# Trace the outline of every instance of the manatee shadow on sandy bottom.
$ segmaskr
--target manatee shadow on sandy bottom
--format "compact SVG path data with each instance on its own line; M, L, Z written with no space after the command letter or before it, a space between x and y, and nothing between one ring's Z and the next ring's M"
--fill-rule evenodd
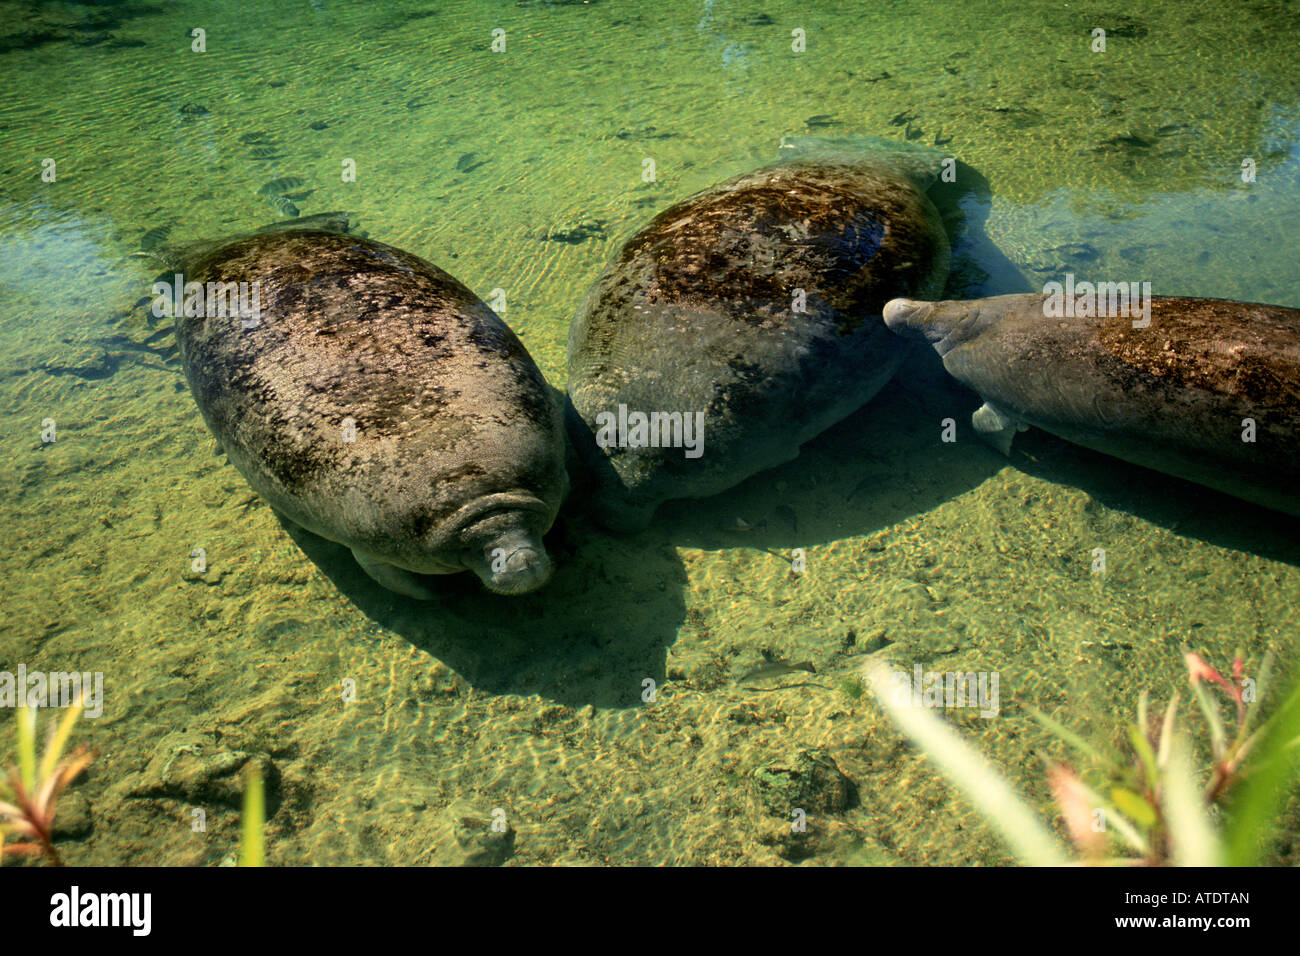
M1300 519L1241 500L1216 490L1117 459L1065 441L1035 428L1017 436L1008 463L1025 473L1049 482L1078 488L1107 507L1124 512L1185 537L1215 546L1252 554L1300 567Z
M523 596L494 595L471 573L431 577L441 595L436 601L418 601L387 591L362 572L348 549L281 519L281 524L305 554L370 620L398 634L453 669L478 691L493 694L538 695L566 706L627 707L641 704L642 682L651 677L659 687L665 682L667 653L685 616L686 574L673 548L611 538L579 522L560 520L545 540L558 565L555 575L544 588Z
M996 473L1003 466L995 454L971 443L957 445L941 443L941 421L947 417L966 422L979 400L945 375L931 353L915 349L898 374L870 403L803 446L798 459L759 473L734 488L706 499L671 501L659 507L653 526L675 544L713 551L739 547L767 550L784 561L790 549L872 534L969 491Z

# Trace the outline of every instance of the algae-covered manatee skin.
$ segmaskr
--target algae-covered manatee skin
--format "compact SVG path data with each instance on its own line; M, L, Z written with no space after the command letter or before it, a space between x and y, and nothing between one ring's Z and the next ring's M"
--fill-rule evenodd
M256 284L256 319L217 314L178 317L176 327L182 365L201 413L238 471L279 513L308 530L351 548L363 568L385 586L416 596L430 596L415 576L473 570L491 590L514 594L543 584L552 567L540 539L553 521L566 487L562 420L544 378L514 333L467 288L450 275L410 253L370 240L333 232L291 230L252 234L197 253L183 266L186 282Z
M949 245L942 224L912 164L866 155L853 163L839 150L832 159L800 158L731 179L667 209L629 239L588 292L577 313L569 336L566 422L572 442L596 484L591 503L598 520L619 531L644 527L662 500L713 495L760 471L796 457L802 444L869 401L898 369L908 349L882 325L883 303L898 295L937 295L948 271ZM601 428L622 407L629 412L702 414L703 440L697 457L679 447L632 447L637 436L601 434Z

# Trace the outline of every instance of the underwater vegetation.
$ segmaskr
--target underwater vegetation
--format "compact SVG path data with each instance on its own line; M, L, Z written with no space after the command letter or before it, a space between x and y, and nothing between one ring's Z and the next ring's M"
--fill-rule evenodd
M265 862L264 834L265 808L263 777L259 766L250 760L244 771L245 779L241 820L241 839L239 865L243 867L262 867Z
M1117 865L1244 866L1260 864L1300 749L1300 680L1295 683L1269 718L1259 721L1259 706L1269 682L1272 660L1265 656L1257 679L1247 678L1241 654L1234 656L1230 678L1222 675L1194 652L1184 649L1190 684L1211 754L1209 769L1195 767L1196 741L1179 727L1179 696L1175 694L1157 719L1150 711L1145 690L1138 698L1135 721L1123 728L1124 750L1092 742L1044 714L1035 712L1038 722L1089 761L1086 773L1061 760L1046 758L1048 782L1073 852L1067 851L1036 811L979 753L936 716L901 699L884 664L871 665L863 677L879 703L906 736L924 752L997 831L1021 863L1032 865ZM1211 688L1230 701L1235 712L1229 725Z
M63 866L63 861L54 844L54 824L57 800L63 791L96 756L87 746L79 745L64 757L73 728L85 705L80 696L60 720L50 719L46 746L38 765L36 757L37 708L24 705L17 708L17 765L8 768L5 780L0 783L0 863L7 856L42 857L52 865ZM244 771L245 783L243 798L239 863L240 867L259 867L265 864L264 828L265 820L264 782L260 767L250 762ZM17 835L20 839L8 843L10 835Z
M36 755L37 707L19 706L16 710L18 726L17 747L18 765L9 768L4 782L0 784L0 862L7 855L43 857L56 867L63 864L53 842L53 828L57 800L64 789L95 757L85 745L78 745L67 757L63 755L73 728L83 709L83 700L79 697L61 719L48 721L48 741L38 766ZM21 837L17 842L5 842L11 832Z

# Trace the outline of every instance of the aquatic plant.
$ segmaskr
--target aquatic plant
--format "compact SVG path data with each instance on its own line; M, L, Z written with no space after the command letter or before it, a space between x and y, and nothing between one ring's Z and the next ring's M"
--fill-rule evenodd
M263 780L260 768L255 761L249 761L244 771L244 788L241 818L241 838L239 866L244 867L263 867L265 858L263 829L265 816L265 806Z
M1028 802L973 748L935 714L897 698L893 680L883 664L870 665L863 677L888 715L972 802L1023 864L1062 865L1071 862L1106 865L1248 865L1258 862L1294 769L1300 742L1300 681L1286 696L1268 720L1258 723L1258 709L1270 674L1270 660L1265 658L1257 681L1248 681L1240 654L1234 660L1229 680L1193 652L1183 649L1192 691L1208 733L1211 762L1204 786L1197 782L1191 739L1177 728L1179 696L1172 697L1159 720L1152 721L1145 692L1138 697L1136 720L1125 728L1126 752L1121 754L1093 743L1044 714L1034 713L1040 724L1091 761L1101 780L1093 787L1067 762L1047 759L1047 780L1075 854L1066 850ZM1235 708L1235 728L1230 736L1211 687L1229 699Z
M842 694L851 701L857 702L865 691L865 687L860 677L856 675L845 679L839 685L839 689Z
M0 783L0 862L7 855L45 856L56 867L63 864L53 842L53 827L57 801L64 788L93 760L94 754L81 744L67 756L62 756L73 727L83 708L83 700L79 697L57 723L51 718L46 746L38 765L36 755L37 708L18 706L17 766L9 768L6 781ZM10 843L5 842L11 832L24 839Z

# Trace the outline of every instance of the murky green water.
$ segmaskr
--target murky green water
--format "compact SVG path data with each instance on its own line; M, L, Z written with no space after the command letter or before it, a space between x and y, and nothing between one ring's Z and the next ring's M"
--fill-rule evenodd
M427 863L465 860L463 817L498 813L515 830L512 863L1005 863L995 836L872 705L839 689L870 654L939 671L999 672L1002 703L997 719L948 714L1050 816L1038 752L1063 752L1028 716L1032 706L1102 735L1128 716L1143 688L1160 702L1183 686L1182 643L1225 665L1234 648L1291 659L1300 594L1300 526L1293 520L1030 433L1009 462L974 442L940 445L935 422L979 404L919 355L871 405L808 445L800 459L710 501L670 504L650 531L622 539L571 520L553 536L563 565L543 592L505 600L464 581L439 605L411 603L373 586L342 548L286 532L214 446L183 383L172 342L129 311L157 270L130 254L146 243L230 235L281 217L258 188L294 176L300 213L350 209L371 236L437 262L483 296L504 289L506 317L552 382L562 388L567 325L583 293L621 243L658 211L696 190L767 161L784 133L874 134L941 147L987 181L970 198L953 295L1022 291L1067 274L1153 282L1154 291L1300 305L1296 225L1300 218L1300 11L1288 2L1067 3L475 2L254 2L84 5L0 3L0 521L0 669L103 672L104 712L78 732L100 755L68 799L66 858L89 864L221 863L237 846L239 754L264 755L278 777L267 836L271 863ZM754 771L786 769L817 748L854 784L851 806L815 813L809 838L765 805ZM741 678L768 654L816 668L758 682ZM1300 818L1294 799L1271 858L1293 863ZM792 575L786 554L803 547L808 571ZM1109 30L1105 53L1089 50L1096 26ZM1091 574L1093 548L1106 549L1106 574ZM192 52L192 29L205 30L206 52Z

